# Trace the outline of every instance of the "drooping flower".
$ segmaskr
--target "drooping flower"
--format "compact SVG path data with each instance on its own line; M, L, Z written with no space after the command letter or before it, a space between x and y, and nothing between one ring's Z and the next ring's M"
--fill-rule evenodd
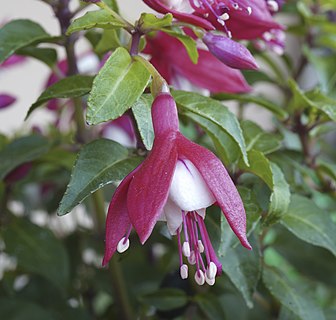
M206 89L213 93L223 92L232 93L245 93L251 90L240 71L230 68L221 62L208 51L202 49L198 49L199 57L197 64L192 63L182 43L175 38L163 32L158 32L153 36L147 36L147 45L144 52L151 55L150 61L170 85L171 83L175 88L186 89L185 84L186 80L193 85L200 88Z
M120 184L116 190L110 203L106 223L106 233L105 254L102 265L106 265L116 251L121 253L128 249L130 233L133 227L138 235L142 244L148 239L156 223L161 220L166 221L170 233L177 237L180 262L180 274L183 279L188 278L188 266L185 261L196 265L195 281L200 285L206 282L212 286L215 282L215 276L221 274L222 267L213 248L204 222L205 216L205 209L215 203L220 207L232 229L244 247L252 249L246 237L246 218L243 204L236 188L221 161L210 151L186 139L179 131L176 105L174 100L167 90L155 98L152 108L152 115L155 137L153 147L146 160L128 175Z
M267 1L263 0L255 0L251 1L247 0L182 0L178 1L166 0L142 0L148 5L155 10L161 13L172 13L175 18L182 21L199 26L207 30L217 29L226 33L231 39L231 36L236 39L254 39L262 37L264 33L273 29L283 29L283 27L274 21L270 12ZM190 5L186 12L180 11L185 9L187 1ZM272 1L271 5L275 7Z

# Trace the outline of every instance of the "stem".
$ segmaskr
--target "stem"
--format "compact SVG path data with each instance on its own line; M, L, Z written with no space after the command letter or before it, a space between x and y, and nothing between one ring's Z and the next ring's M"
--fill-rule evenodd
M76 58L74 48L76 37L66 37L65 33L70 24L70 21L72 14L69 9L69 0L60 0L57 6L53 7L56 17L58 18L62 33L65 38L64 46L66 51L68 66L68 75L74 75L78 73ZM115 257L111 262L111 265L109 269L115 293L115 297L122 313L122 319L129 320L134 319L132 309L127 295L126 286L121 268ZM104 198L101 190L97 190L92 196L93 203L96 220L96 228L99 235L104 234L105 216ZM87 132L83 114L82 102L81 98L73 99L75 108L75 120L77 127L77 141L84 144L87 140Z
M139 47L140 40L142 35L139 31L135 31L132 35L132 39L130 52L131 56L135 56L138 55Z

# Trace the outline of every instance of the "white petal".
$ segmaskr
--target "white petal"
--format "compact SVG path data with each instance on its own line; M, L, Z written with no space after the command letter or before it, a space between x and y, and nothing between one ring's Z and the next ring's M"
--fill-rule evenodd
M211 205L215 202L215 199L198 170L188 159L176 161L177 162L169 193L169 198L177 204L182 210L189 211L199 210L200 209L205 208Z
M163 211L165 219L166 220L160 219L162 221L167 221L167 226L169 231L171 235L175 235L176 234L176 230L180 227L183 221L182 214L181 210L175 203L168 199L164 207Z

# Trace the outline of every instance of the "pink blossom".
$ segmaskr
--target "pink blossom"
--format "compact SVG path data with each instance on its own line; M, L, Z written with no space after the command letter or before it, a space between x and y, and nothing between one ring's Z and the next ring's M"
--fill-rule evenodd
M162 32L158 32L154 37L147 37L147 45L144 52L151 55L150 61L165 79L169 83L180 89L186 89L181 87L181 83L184 79L189 81L192 85L209 90L214 93L222 92L233 93L243 93L251 90L240 71L231 68L225 65L209 52L202 49L198 49L199 58L197 64L192 63L182 43L176 39Z
M155 137L153 147L145 161L134 170L120 183L113 196L109 206L106 224L106 233L105 254L102 265L106 265L116 251L121 253L128 249L130 243L129 236L133 227L137 233L143 245L148 239L157 221L166 221L170 234L177 237L180 262L180 274L183 279L188 278L188 266L186 260L191 264L196 264L195 280L200 286L206 282L210 285L215 284L215 277L221 274L222 268L211 243L204 221L206 208L215 203L220 207L232 229L244 247L252 249L246 237L246 218L243 204L236 188L221 161L210 151L188 140L179 132L179 128L176 105L171 95L166 91L155 98L152 108L152 115Z

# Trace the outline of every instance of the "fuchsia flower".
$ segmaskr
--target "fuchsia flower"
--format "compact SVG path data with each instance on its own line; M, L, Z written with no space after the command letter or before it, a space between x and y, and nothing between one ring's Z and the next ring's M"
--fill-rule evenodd
M215 29L225 31L230 38L232 36L237 39L254 39L262 36L263 33L274 29L283 29L280 25L274 21L270 12L269 6L276 9L273 2L278 3L277 1L253 0L184 0L144 0L144 2L155 10L161 13L172 13L176 19L199 26L207 30ZM187 3L191 4L186 12L181 12L180 8L185 9ZM270 1L271 5L268 4Z
M128 175L117 188L110 203L106 223L106 233L105 254L102 265L106 265L116 251L121 253L128 249L130 233L133 227L138 235L142 244L148 239L156 223L161 220L166 221L170 233L177 236L180 261L180 274L183 279L188 278L188 266L184 263L184 259L196 266L195 280L200 286L206 282L212 286L215 282L215 276L221 274L222 267L213 248L204 222L205 214L205 209L215 203L221 208L228 222L244 247L252 249L246 237L246 219L243 204L236 188L221 161L210 151L186 139L179 131L176 103L168 92L159 94L155 99L152 108L152 116L155 135L154 145L146 160Z
M182 43L175 38L162 32L158 32L152 37L146 37L147 45L144 52L151 55L150 61L165 79L168 83L173 84L175 88L184 89L181 84L185 79L195 86L206 89L213 93L223 92L232 93L245 93L251 90L240 71L231 68L225 65L209 52L202 49L198 49L199 57L197 64L192 63Z

